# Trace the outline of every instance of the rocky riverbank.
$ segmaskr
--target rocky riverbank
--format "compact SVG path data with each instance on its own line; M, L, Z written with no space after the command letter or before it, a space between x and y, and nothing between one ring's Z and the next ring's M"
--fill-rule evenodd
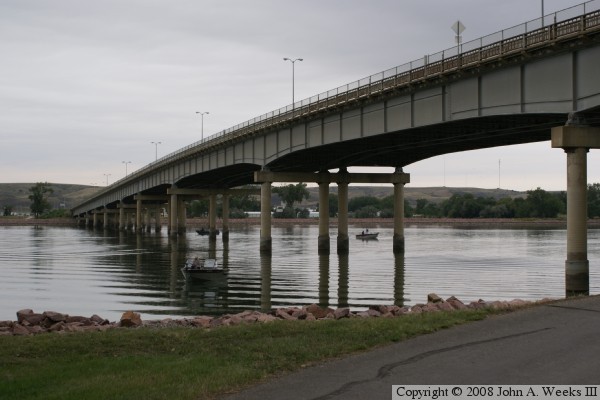
M468 303L464 303L455 297L451 297L445 300L433 293L428 296L427 303L417 304L410 307L401 307L394 305L384 305L372 306L363 311L352 311L348 308L340 308L334 309L313 304L309 306L278 308L268 313L251 310L216 317L206 316L199 316L191 318L152 320L142 321L140 314L130 311L124 312L119 322L111 322L97 315L89 317L77 316L70 316L63 313L48 311L37 313L30 309L25 309L17 311L17 321L0 321L0 335L8 335L25 336L46 333L57 333L61 334L77 332L98 331L105 331L109 329L124 328L151 327L157 328L166 327L184 327L208 329L224 326L258 323L266 323L278 320L306 321L325 320L339 320L345 318L394 318L406 315L433 312L451 312L456 310L488 308L499 310L512 310L551 301L547 299L535 302L516 299L511 301L489 301L480 300Z

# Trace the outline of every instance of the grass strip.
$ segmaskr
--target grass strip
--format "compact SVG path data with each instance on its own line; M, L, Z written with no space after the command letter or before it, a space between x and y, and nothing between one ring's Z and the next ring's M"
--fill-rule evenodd
M492 310L467 310L463 311L428 313L392 318L357 318L334 321L277 321L265 324L240 325L209 330L186 328L156 328L116 329L104 332L65 334L47 334L25 337L0 336L0 398L12 399L116 399L141 400L175 398L179 400L214 398L227 392L236 391L282 372L292 371L326 360L370 349L471 321L483 319Z

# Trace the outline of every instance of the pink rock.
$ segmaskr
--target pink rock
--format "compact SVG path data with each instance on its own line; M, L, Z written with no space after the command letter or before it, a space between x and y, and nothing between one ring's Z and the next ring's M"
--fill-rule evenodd
M120 320L120 326L123 327L137 327L142 325L142 322L140 314L132 311L128 311L124 312Z
M455 310L453 306L450 303L446 302L438 302L440 303L435 303L436 306L439 310L444 311L453 311Z
M308 306L307 305L306 310L307 312L313 315L318 319L325 318L329 312L335 311L329 308L323 308L316 304L312 304Z
M295 318L290 315L287 311L286 309L278 308L277 310L276 308L275 315L278 317L285 320L295 320Z
M54 322L59 322L66 321L66 320L68 316L65 314L60 313L52 311L44 311L43 316L47 318L51 321Z
M433 293L429 293L431 294L428 294L427 299L428 303L438 303L443 302L442 298L440 298L437 294Z
M17 320L20 324L23 320L24 316L35 313L30 309L23 309L18 311L17 312Z
M367 309L367 314L371 317L379 317L381 316L381 312L378 311L373 309L369 309L368 311Z
M335 319L348 318L350 314L350 309L348 308L339 308L334 311L334 317Z
M308 314L308 312L307 311L303 309L298 309L300 310L297 310L292 313L292 317L297 319L300 320L304 320L307 318Z
M261 312L261 314L257 316L257 322L265 323L270 322L277 320L277 318L271 315L267 314L262 314Z
M13 335L22 336L26 336L31 334L27 328L28 327L23 326L19 324L15 324L13 327Z
M212 317L204 316L200 316L195 318L192 320L192 325L195 326L206 328L210 327L210 324L213 318Z

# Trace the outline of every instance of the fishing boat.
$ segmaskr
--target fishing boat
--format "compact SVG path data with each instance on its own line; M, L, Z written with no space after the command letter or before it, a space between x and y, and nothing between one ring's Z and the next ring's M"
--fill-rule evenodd
M216 259L201 259L197 258L186 260L184 267L180 269L186 279L192 278L193 279L211 279L225 276L226 272L223 267L220 267Z
M368 232L363 232L359 234L356 235L356 238L359 239L366 240L370 240L377 239L379 234L379 232L371 233L367 231Z
M209 235L210 233L210 231L205 229L206 228L196 229L197 234L202 236ZM217 229L215 233L218 235L220 234L220 231Z

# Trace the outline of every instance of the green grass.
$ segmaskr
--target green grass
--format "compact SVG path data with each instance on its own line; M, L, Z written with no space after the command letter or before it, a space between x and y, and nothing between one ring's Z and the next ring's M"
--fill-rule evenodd
M388 344L467 322L481 319L493 311L485 310L430 313L393 318L348 319L336 321L278 321L266 324L244 325L207 330L187 328L161 328L117 329L104 332L65 334L45 334L27 337L0 336L0 399L114 399L143 400L171 398L180 400L210 398L251 385L283 371L291 371L326 360Z

